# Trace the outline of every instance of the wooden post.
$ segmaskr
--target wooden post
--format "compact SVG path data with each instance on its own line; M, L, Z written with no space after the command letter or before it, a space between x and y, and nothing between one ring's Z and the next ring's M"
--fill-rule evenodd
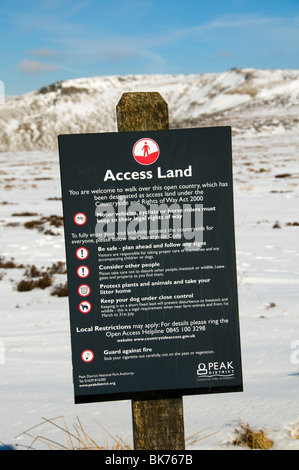
M121 98L117 106L118 132L131 131L163 130L168 130L169 128L168 105L158 92L135 92L133 93L124 93Z
M175 398L167 399L143 400L132 400L133 429L135 450L185 450L184 426L183 409L183 398L180 396ZM117 106L118 132L131 131L168 130L169 128L168 105L158 92L137 92L135 93L124 93L121 98Z
M134 450L185 450L183 407L182 397L176 397L178 398L149 400L132 400L133 429L134 439Z

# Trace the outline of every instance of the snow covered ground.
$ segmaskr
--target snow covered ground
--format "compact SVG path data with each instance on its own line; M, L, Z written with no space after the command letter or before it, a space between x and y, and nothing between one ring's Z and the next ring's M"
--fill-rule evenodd
M233 139L236 242L244 387L244 392L240 393L184 397L185 429L186 438L201 431L198 437L216 433L194 444L190 449L243 449L231 445L240 422L248 423L252 429L262 429L274 443L272 449L299 449L299 440L293 438L299 431L299 311L299 145L298 124L289 130L279 125L257 132L249 126L246 132L236 132ZM104 426L114 436L118 435L132 446L131 402L124 401L77 405L73 405L73 393L68 311L68 298L51 295L54 287L66 282L66 274L54 273L52 285L44 289L36 288L28 292L16 290L18 282L25 278L26 267L34 265L42 271L65 259L63 227L50 225L49 215L62 216L58 155L56 151L37 150L33 151L10 151L0 153L1 196L0 207L0 282L1 304L0 329L0 442L27 445L32 441L27 437L14 437L41 422L43 417L49 419L59 416L64 416L70 428L79 416L85 430L100 444L108 437L98 423ZM61 431L47 424L35 432L51 439L63 440ZM39 228L25 228L24 223L40 220ZM9 267L4 264L12 258L16 267Z

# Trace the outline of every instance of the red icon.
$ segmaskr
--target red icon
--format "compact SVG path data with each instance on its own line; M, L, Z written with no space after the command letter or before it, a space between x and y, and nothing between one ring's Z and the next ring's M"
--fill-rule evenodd
M76 255L78 259L84 260L84 259L88 258L89 254L89 252L85 247L81 247L76 250Z
M79 309L82 313L86 314L85 313L91 312L90 311L92 307L90 303L91 302L86 301L82 301L79 305Z
M81 357L83 361L89 363L87 362L91 362L94 358L94 354L93 351L89 350L86 350L82 352Z
M87 220L87 216L84 213L80 212L78 213L74 216L74 220L77 225L83 225L85 224Z
M149 138L143 138L136 142L133 148L133 156L135 160L139 163L143 165L149 165L154 163L159 157L160 151L158 144L153 140Z
M88 276L90 272L88 267L86 266L81 266L77 269L77 273L79 277L84 278L88 277Z
M91 290L89 286L84 284L79 286L78 291L79 295L83 297L87 297L90 294Z

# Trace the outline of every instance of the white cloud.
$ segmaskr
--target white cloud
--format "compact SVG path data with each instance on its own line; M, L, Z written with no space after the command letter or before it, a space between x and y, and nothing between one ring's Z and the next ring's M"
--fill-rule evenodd
M35 60L23 60L19 65L19 70L24 73L35 74L67 67L71 70L103 62L119 63L133 60L141 62L142 68L146 64L153 69L163 70L168 67L165 48L181 46L187 50L188 44L194 48L195 44L212 46L217 43L218 58L227 59L232 56L235 44L240 44L248 52L250 48L254 51L263 49L269 51L271 44L272 48L282 47L294 50L299 41L298 18L271 17L257 14L247 15L236 14L219 16L206 23L194 23L191 27L167 29L154 34L148 33L139 33L125 35L119 34L111 28L108 33L106 28L95 31L93 26L89 29L80 23L71 21L72 12L70 7L64 14L59 15L54 8L50 9L52 5L70 6L68 0L54 0L53 5L50 0L44 0L49 7L48 14L42 15L40 11L28 13L16 13L16 24L37 31L42 30L47 36L47 43L54 47L37 48L26 52ZM64 56L64 61L59 65L41 60L53 57L59 62L58 58ZM77 7L84 8L93 0L81 0ZM61 51L56 54L55 49ZM132 0L133 5L137 0Z
M164 61L163 57L159 54L153 51L149 48L143 47L141 43L138 47L133 41L130 45L130 41L125 41L128 43L124 45L124 39L118 38L117 40L113 39L109 44L109 41L102 44L95 45L94 58L105 61L117 61L124 60L132 58L139 59L149 59L153 63L162 65Z
M258 34L270 40L276 40L278 37L280 41L290 39L292 42L299 39L298 18L270 17L257 14L246 15L238 14L232 14L219 17L215 17L212 21L188 27L170 30L165 34L156 35L152 37L143 37L139 38L140 42L148 46L156 46L171 45L186 39L206 41L207 37L219 39L218 34L228 30L234 38L236 32L246 32L253 35Z
M226 59L230 58L230 53L226 50L221 50L218 55L220 55L218 56L222 59Z
M29 74L37 74L49 71L57 70L60 67L55 64L34 60L23 59L20 63L19 62L18 68L22 73Z
M40 49L32 49L28 51L28 55L30 55L39 58L52 57L56 55L55 51L53 49L49 48L42 48Z
M157 65L164 65L165 61L162 55L154 50L149 43L149 44L140 37L136 39L136 38L120 36L108 36L105 38L96 38L92 39L79 37L63 39L55 41L61 50L64 50L69 59L73 58L74 61L78 59L83 62L91 62L95 63L104 62L119 62L132 59L146 59L151 63Z

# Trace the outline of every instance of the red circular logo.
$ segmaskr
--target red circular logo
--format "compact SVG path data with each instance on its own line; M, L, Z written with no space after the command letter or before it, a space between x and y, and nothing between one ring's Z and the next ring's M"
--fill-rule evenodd
M153 140L149 138L145 138L138 140L135 144L133 148L133 155L135 160L139 163L143 165L149 165L154 163L159 157L160 151L158 144Z
M90 287L87 285L83 284L78 287L78 292L81 297L85 297L89 295L91 291Z
M79 268L78 266L77 272L78 276L82 278L88 277L90 272L88 267L86 266L80 266Z
M80 213L75 214L74 219L75 223L78 225L84 225L86 223L87 219L86 215L84 213L78 212Z
M86 350L82 352L81 357L84 362L90 362L94 359L94 355L93 351L90 350Z
M85 247L81 247L76 250L76 255L78 259L82 259L82 260L87 258L89 256L89 252Z
M85 301L81 301L79 305L79 309L82 313L86 313L90 312L90 311L92 307L90 303L91 302Z

